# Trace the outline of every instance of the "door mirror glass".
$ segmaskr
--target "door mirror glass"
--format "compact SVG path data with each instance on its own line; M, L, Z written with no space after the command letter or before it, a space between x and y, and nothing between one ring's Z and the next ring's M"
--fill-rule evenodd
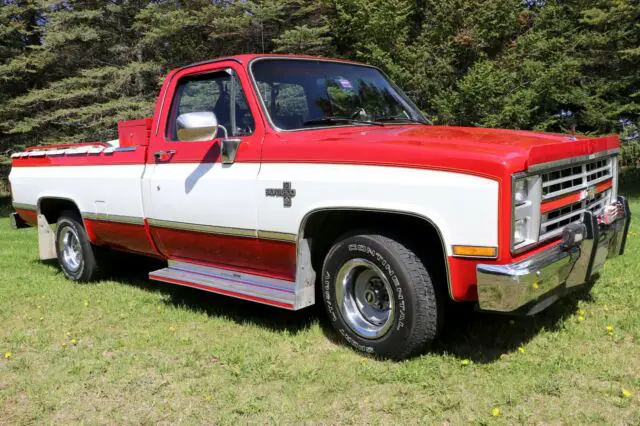
M214 139L217 134L219 125L216 116L213 112L207 111L205 112L192 112L179 115L176 121L176 127L178 140L185 142L208 141Z

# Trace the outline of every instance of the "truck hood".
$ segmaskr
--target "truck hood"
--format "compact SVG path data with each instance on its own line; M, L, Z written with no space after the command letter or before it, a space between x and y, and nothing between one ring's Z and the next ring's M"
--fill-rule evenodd
M497 176L523 171L535 165L612 150L619 147L619 139L616 135L597 138L560 134L513 130L444 126L400 125L389 125L384 127L368 126L333 128L307 132L294 132L281 134L289 151L288 161L309 161L376 164L456 170L482 175ZM298 151L296 142L303 139L306 149ZM309 142L316 143L315 149L309 149Z

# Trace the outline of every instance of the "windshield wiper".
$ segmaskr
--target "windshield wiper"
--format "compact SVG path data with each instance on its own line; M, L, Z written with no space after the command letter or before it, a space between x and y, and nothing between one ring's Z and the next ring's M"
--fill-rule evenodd
M342 123L347 124L364 124L371 125L384 126L384 124L380 122L374 121L362 120L343 117L318 117L320 118L315 118L304 121L303 125L325 124L329 124L333 123L338 124Z
M378 121L399 121L412 122L426 125L430 125L431 123L424 120L422 120L401 116L384 116L382 117L376 117L377 122Z

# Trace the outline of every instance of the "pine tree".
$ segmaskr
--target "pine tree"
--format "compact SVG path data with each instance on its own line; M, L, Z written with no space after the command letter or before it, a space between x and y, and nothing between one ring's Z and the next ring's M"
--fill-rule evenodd
M170 68L206 59L250 52L276 52L336 56L377 65L392 77L436 123L563 131L575 123L579 131L592 134L619 132L629 141L640 138L640 30L640 9L637 0L383 0L74 0L4 0L0 2L0 162L6 161L6 153L34 144L115 138L117 121L151 115L162 78Z

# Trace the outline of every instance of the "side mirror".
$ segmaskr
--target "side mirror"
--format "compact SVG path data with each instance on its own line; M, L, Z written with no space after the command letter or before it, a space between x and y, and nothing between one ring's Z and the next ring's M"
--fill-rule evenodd
M182 114L176 120L178 140L186 142L208 141L215 138L220 127L224 133L224 137L220 143L221 151L220 155L222 164L233 164L241 141L240 139L229 139L227 129L218 123L214 112L194 112Z
M215 139L219 126L217 119L213 112L192 112L179 115L176 121L177 132L177 136L180 141L188 142L205 141Z

